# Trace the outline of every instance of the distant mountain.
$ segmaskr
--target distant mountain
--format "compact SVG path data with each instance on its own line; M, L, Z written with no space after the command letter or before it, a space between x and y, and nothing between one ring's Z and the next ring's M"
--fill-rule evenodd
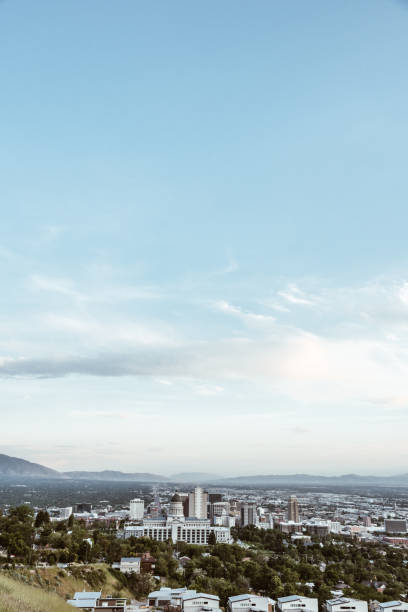
M214 474L202 472L183 472L185 473L180 473L169 476L169 480L172 482L200 483L207 483L216 481L220 480L220 476Z
M11 457L4 454L0 454L0 477L13 477L36 478L61 478L61 474L54 470L46 467L39 464L30 462L20 458Z
M107 481L119 481L154 483L164 482L171 483L205 484L219 486L273 486L286 485L309 486L396 486L408 487L408 473L390 476L383 476L348 474L337 476L327 476L304 474L281 475L277 474L229 477L225 478L207 472L185 472L166 476L150 473L127 473L113 470L93 471L78 471L60 472L41 465L0 453L0 478L38 478Z
M264 486L284 484L289 485L323 485L336 486L344 485L365 486L369 485L386 486L408 486L408 474L404 474L391 476L379 476L348 474L337 476L327 476L303 474L294 474L290 475L264 475L244 476L225 478L215 483L232 486L259 485Z
M107 481L122 481L145 482L164 482L170 480L164 476L148 473L126 473L119 471L105 470L103 471L90 472L86 471L74 471L61 473L62 475L71 479Z

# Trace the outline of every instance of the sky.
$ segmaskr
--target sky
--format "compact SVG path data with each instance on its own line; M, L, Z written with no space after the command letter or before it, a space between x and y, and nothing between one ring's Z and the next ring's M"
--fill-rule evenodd
M408 131L408 2L404 0L256 0L155 1L139 0L3 0L0 4L0 406L1 424L0 451L59 469L112 469L169 474L180 471L209 471L222 475L312 473L394 474L408 472L408 268L407 153Z

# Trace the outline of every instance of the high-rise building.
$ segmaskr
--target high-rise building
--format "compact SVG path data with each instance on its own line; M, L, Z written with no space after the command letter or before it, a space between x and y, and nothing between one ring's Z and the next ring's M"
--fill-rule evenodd
M207 518L207 513L208 493L204 491L201 487L195 487L194 491L189 494L189 516L194 518L205 519Z
M295 495L291 495L289 499L287 515L288 521L294 521L295 523L299 523L299 506L298 501Z
M257 513L256 508L256 504L252 503L240 503L240 525L243 527L249 525L256 525L258 521Z
M209 503L213 504L216 503L223 501L223 495L220 493L209 493L208 495L208 499Z
M142 520L144 516L144 500L137 498L130 500L130 518L133 520Z

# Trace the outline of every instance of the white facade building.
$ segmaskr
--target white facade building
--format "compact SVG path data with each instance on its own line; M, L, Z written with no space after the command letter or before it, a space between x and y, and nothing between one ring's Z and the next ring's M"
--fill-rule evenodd
M378 610L379 608L379 612L404 612L408 611L408 604L407 602L395 601L388 601L390 602L385 602L379 603Z
M130 516L131 520L142 520L144 516L144 500L137 498L130 500Z
M236 523L236 517L227 515L224 515L220 516L215 516L213 520L214 525L219 526L227 527L232 528L230 527L235 527Z
M194 491L189 494L189 516L194 518L207 519L207 511L208 493L204 491L201 487L195 487Z
M119 568L121 572L126 574L135 573L140 574L141 568L141 557L122 557L121 559Z
M366 601L348 598L344 597L341 597L326 601L326 606L327 612L368 612L368 605Z
M124 534L124 538L135 537L147 537L154 540L161 541L172 540L173 544L179 541L183 541L192 544L197 544L204 545L208 544L209 533L214 532L216 537L216 542L228 543L232 542L230 530L228 527L215 526L211 527L209 519L186 518L183 516L168 516L167 518L153 519L144 519L141 525L125 525Z
M318 612L318 599L295 595L278 598L277 603L278 607L281 612L293 611L312 612Z
M71 507L57 508L59 507L51 507L46 509L50 517L51 521L55 521L66 520L70 517L73 512L73 508Z
M194 590L188 590L186 587L175 589L163 587L159 590L153 592L148 595L148 603L150 607L159 607L170 606L173 608L177 608L182 612L200 612L204 610L210 611L219 611L219 597L215 595L203 593L198 593Z
M163 587L156 591L151 592L148 596L148 603L150 607L161 607L172 604L177 606L181 605L181 598L183 593L187 591L186 587L174 589L167 587Z
M235 596L229 598L227 606L228 612L249 612L251 609L255 612L273 612L276 601L268 597L264 597L252 594L243 594Z
M219 597L215 595L203 593L198 593L195 591L187 591L182 594L182 603L181 608L183 612L200 612L203 610L219 610Z

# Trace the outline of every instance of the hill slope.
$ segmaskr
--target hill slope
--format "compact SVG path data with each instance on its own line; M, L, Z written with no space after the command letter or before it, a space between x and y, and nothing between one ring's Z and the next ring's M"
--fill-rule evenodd
M150 482L161 482L169 480L162 476L149 473L126 473L118 471L108 470L93 472L83 471L74 471L62 473L62 476L67 477L72 479L87 480L116 481Z
M0 573L0 612L72 612L73 608L62 600L57 594L48 592L35 587L24 584Z
M4 454L0 454L0 476L14 477L53 478L61 478L61 473L36 463L34 463L18 458L9 456Z

